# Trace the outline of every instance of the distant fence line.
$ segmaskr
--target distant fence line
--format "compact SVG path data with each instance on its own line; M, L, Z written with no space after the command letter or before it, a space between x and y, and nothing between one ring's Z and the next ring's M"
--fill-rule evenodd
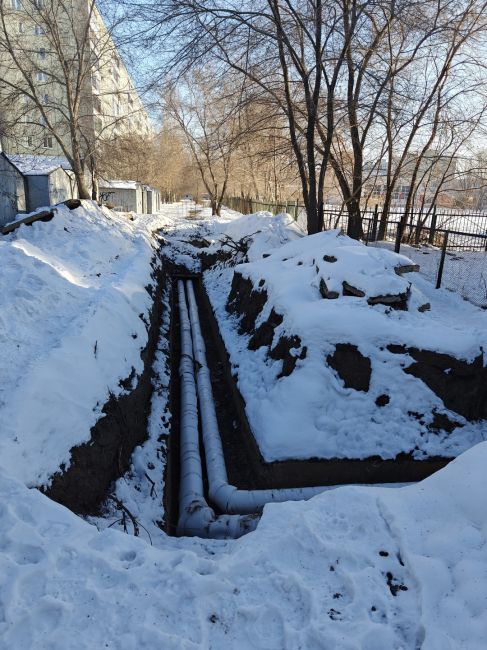
M464 298L487 309L487 213L437 209L434 205L427 210L416 210L409 213L406 224L403 219L404 211L395 207L388 212L387 220L381 229L381 207L362 209L363 241L367 245L391 248L400 253L401 246L407 248L403 252L420 265L424 273L438 288L444 287L460 293ZM290 214L301 226L306 227L306 214L304 205L296 201L292 202L273 203L239 197L229 197L224 202L229 208L245 214L261 211L266 211L276 214L283 212ZM342 228L346 233L349 216L342 206L324 205L324 229Z

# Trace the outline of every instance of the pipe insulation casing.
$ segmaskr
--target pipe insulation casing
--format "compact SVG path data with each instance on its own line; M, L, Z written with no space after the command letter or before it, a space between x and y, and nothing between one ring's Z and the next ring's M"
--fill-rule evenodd
M181 468L178 531L179 535L197 536L207 538L226 539L237 538L257 528L258 518L254 515L248 516L224 515L217 517L204 498L203 479L199 443L197 396L194 373L193 347L183 281L178 281L178 293L181 339L181 354L179 370L181 402L180 449L180 462Z

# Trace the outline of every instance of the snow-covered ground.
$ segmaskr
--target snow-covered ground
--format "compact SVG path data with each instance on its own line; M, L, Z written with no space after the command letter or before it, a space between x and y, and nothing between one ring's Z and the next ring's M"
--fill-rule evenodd
M167 315L164 322L155 364L156 387L147 443L135 451L131 472L117 483L116 494L135 511L151 534L134 537L113 528L98 529L24 484L35 484L68 458L69 446L85 440L99 413L93 410L140 361L139 353L148 335L139 313L147 314L150 302L144 287L150 280L150 264L157 243L150 232L162 226L166 234L166 249L175 260L197 268L196 250L189 241L203 236L214 242L207 250L216 251L227 233L235 239L262 230L248 252L255 262L290 240L299 247L302 233L285 218L259 214L247 220L227 211L218 219L184 220L184 206L165 206L161 214L148 217L117 215L85 202L82 211L59 211L54 219L0 239L0 489L0 650L162 649L245 650L484 650L487 636L487 512L485 508L487 443L478 444L436 475L417 485L399 489L352 487L334 489L308 502L268 505L256 531L239 540L225 542L170 538L151 523L163 516L159 482L152 486L144 475L149 463L162 473L164 436L167 432ZM466 314L472 325L478 311Z
M83 202L83 206L73 212L64 206L57 206L55 217L49 222L23 226L0 241L0 466L29 485L43 485L62 463L69 465L71 447L90 439L90 429L101 416L101 410L110 392L118 396L122 390L119 381L128 378L133 367L139 374L143 365L139 354L147 342L146 320L152 301L145 287L152 283L150 263L157 244L151 233L165 218L149 216L130 221L128 215L114 213L91 202ZM178 215L179 205L174 210Z
M257 531L235 542L195 541L163 537L155 549L142 540L111 529L100 532L59 505L2 473L0 477L0 648L7 650L53 650L107 648L122 650L160 649L272 650L484 650L487 631L487 511L485 507L487 443L475 447L438 474L416 486L398 489L347 487L328 492L308 502L267 506Z
M487 252L471 251L447 251L441 283L441 287L456 293L463 298L482 308L487 309ZM432 283L436 284L441 255L441 250L435 247L426 245L412 246L402 243L400 252L421 266L420 273ZM379 246L390 250L394 249L394 242L375 242L369 246Z

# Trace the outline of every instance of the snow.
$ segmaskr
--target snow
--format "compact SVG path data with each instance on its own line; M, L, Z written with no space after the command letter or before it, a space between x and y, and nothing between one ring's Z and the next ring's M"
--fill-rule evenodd
M185 220L187 209L183 204L164 206L161 214L124 216L87 202L73 212L58 206L53 221L26 226L0 240L0 578L0 650L144 649L287 650L484 650L487 633L487 512L485 508L487 443L478 444L434 476L416 485L397 489L352 487L332 489L308 502L268 505L256 531L234 542L167 537L159 528L164 452L168 431L168 294L162 296L166 309L154 367L155 387L147 442L135 450L131 471L117 482L115 492L147 527L137 538L114 529L116 511L108 512L106 520L84 521L32 488L63 461L71 445L85 439L109 391L118 392L118 381L140 365L140 349L148 337L140 313L146 316L151 300L143 287L150 282L150 261L159 242L152 232L163 227L167 254L197 270L199 264L190 239L205 236L214 252L229 233L236 239L261 230L249 248L250 269L274 267L293 296L301 298L292 314L297 326L306 319L297 312L311 299L306 287L288 283L285 244L307 256L305 238L284 216L275 219L264 213L247 220L229 211L212 220L205 210L198 221ZM434 292L425 279L414 278L414 295L431 300L432 310L408 325L404 312L388 315L390 330L430 338L436 324L438 346L471 356L485 333L485 314L444 291ZM271 375L268 362L251 364L229 318L221 312L220 317L232 357L254 372L254 384ZM224 268L206 275L216 305L226 300L232 270ZM300 426L307 422L308 396L295 396L302 401ZM380 255L374 261L389 268L396 258ZM354 306L347 315L355 319L367 313ZM453 341L441 332L448 327L462 340ZM359 403L349 397L343 418ZM365 325L382 327L380 317ZM333 331L340 334L345 322L338 322ZM364 290L377 291L376 279ZM353 305L364 304L364 299L350 298ZM279 298L285 307L287 290ZM349 250L351 260L360 252Z
M445 259L441 286L459 294L463 298L482 308L487 308L487 252L471 251L447 251ZM401 249L411 260L420 265L420 274L436 285L437 274L441 256L441 250L429 245L413 246L402 244ZM393 249L395 243L389 242L375 242L370 245Z
M135 190L142 186L141 184L135 181L117 180L105 180L100 183L100 188L103 189L107 188L114 189L118 189Z
M275 504L267 507L256 531L237 541L224 542L161 538L158 549L142 540L110 529L100 532L42 495L0 472L0 527L3 535L0 556L0 647L15 650L55 650L107 647L122 650L149 648L275 649L408 650L484 650L487 631L487 514L485 507L487 444L483 443L465 454L444 470L416 486L398 489L350 487L330 491L305 503Z
M442 401L420 380L402 371L412 362L408 355L390 353L387 344L398 344L445 353L471 362L487 345L487 314L444 290L438 291L415 272L399 277L393 267L412 263L409 259L380 248L367 247L333 231L295 240L266 252L268 256L236 267L236 271L251 279L255 288L262 279L269 298L255 325L266 320L272 308L285 317L274 336L274 346L282 334L299 336L308 353L289 377L278 378L283 364L268 358L266 347L253 352L247 349L248 337L239 335L237 319L228 315L225 308L233 275L232 268L215 269L205 273L205 284L236 374L251 426L262 453L267 461L310 458L361 458L378 455L385 459L395 457L400 453L412 453L418 459L434 455L455 456L487 437L486 422L471 423L445 409ZM342 380L324 361L338 343L352 343L372 362L372 376L369 393L345 388ZM406 291L410 285L409 311L392 310L383 305L368 305L367 298ZM341 292L343 280L366 293L363 298L342 296L335 300L321 298L319 281L324 279L329 289ZM434 410L463 425L449 434L429 430ZM380 409L374 399L384 394L390 396L390 403ZM336 263L324 261L324 255L336 255ZM429 303L431 311L419 312L418 308ZM423 419L415 417L415 413L426 414Z
M32 175L47 175L59 167L66 170L71 170L71 166L65 157L59 156L48 156L24 154L10 154L6 156L19 170L22 174L27 176Z
M150 233L156 219L132 221L86 200L80 208L71 212L66 206L55 207L55 217L49 222L24 226L0 240L0 429L0 466L28 485L45 484L62 463L69 465L71 447L90 439L90 429L100 417L109 393L120 394L119 381L128 377L134 367L138 375L142 369L140 353L147 341L146 326L140 315L146 319L152 301L145 287L152 283L150 262L155 252L156 241Z

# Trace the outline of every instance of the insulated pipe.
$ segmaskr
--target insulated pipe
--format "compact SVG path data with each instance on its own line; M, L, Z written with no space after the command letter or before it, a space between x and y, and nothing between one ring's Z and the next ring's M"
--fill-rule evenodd
M198 311L192 281L187 279L186 286L188 299L195 365L197 369L197 385L204 446L205 450L210 499L221 511L229 513L253 513L260 512L266 503L305 500L332 488L327 486L258 490L241 490L229 484L215 409L211 383L210 372L207 364L205 344L202 335Z
M180 379L181 408L180 443L180 462L181 468L178 534L220 539L237 538L256 528L258 518L247 516L225 515L217 517L204 498L203 480L199 444L197 400L194 372L191 332L187 309L183 282L178 280L178 291L181 338L181 354L179 371Z

